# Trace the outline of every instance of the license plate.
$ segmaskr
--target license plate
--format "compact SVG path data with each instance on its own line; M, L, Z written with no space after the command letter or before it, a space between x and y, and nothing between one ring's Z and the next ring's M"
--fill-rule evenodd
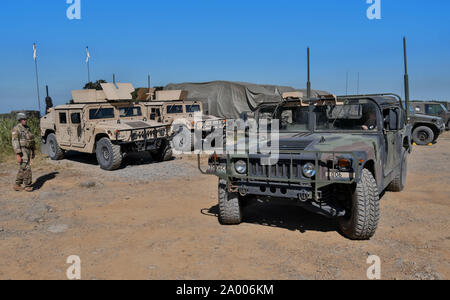
M339 170L330 170L330 178L335 180L344 179L348 180L353 178L353 174L349 172L342 172Z

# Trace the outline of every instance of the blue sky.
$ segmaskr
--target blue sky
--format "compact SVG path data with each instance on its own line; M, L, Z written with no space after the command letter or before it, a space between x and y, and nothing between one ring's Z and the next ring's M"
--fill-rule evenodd
M118 81L131 82L136 86L146 86L147 74L151 73L154 86L177 82L196 82L216 80L228 80L287 85L299 88L305 88L306 47L311 46L312 80L313 88L327 90L336 94L345 94L346 75L349 71L349 93L356 93L357 72L360 72L360 93L391 92L402 93L402 36L407 35L409 51L409 68L412 98L450 100L450 0L381 0L382 20L369 20L366 16L367 0L318 0L312 1L226 0L167 0L163 1L81 0L81 20L70 20L65 16L68 5L65 0L36 1L30 0L2 0L0 6L0 113L16 109L33 109L37 107L34 65L32 57L32 44L37 41L41 95L44 99L44 85L49 84L52 98L56 104L64 103L71 99L70 90L81 88L87 80L84 47L89 46L91 54L91 78L111 80L114 72Z

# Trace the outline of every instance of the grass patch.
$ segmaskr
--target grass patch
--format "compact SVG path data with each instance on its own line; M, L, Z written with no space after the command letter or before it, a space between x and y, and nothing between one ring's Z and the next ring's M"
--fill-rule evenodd
M1 118L0 121L0 163L6 160L10 157L14 155L14 151L12 145L11 132L13 128L18 124L17 120L10 118ZM38 153L40 150L40 130L39 119L35 118L28 119L28 125L32 132L35 137L36 145L36 152Z

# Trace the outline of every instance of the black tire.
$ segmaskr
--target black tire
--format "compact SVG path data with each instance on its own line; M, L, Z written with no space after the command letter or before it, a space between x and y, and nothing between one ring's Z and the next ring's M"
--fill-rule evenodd
M450 122L449 120L446 127L446 131L449 131L450 129Z
M350 213L346 216L339 219L339 226L343 234L347 237L353 240L369 240L375 233L378 226L380 212L378 188L375 180L371 172L367 169L363 169L360 182L357 185L352 195L352 208Z
M182 153L189 153L192 151L193 145L193 135L191 131L186 126L182 125L174 125L173 131L175 135L174 136L171 142L171 147L176 151Z
M163 144L159 150L157 151L150 152L151 155L153 159L159 162L168 161L172 159L173 157L173 152L171 146L166 144L167 143L163 143Z
M51 133L52 134L49 134L46 141L47 145L47 150L49 157L53 160L60 160L64 158L64 150L61 149L57 141L55 134Z
M219 222L223 225L238 225L242 222L243 216L241 203L240 198L238 193L230 193L227 188L227 184L226 180L219 179L218 191L219 205Z
M97 160L101 168L101 169L105 170L110 171L118 169L121 165L123 157L120 145L116 145L112 143L109 139L105 137L100 139L96 144L96 154Z
M399 173L397 174L395 178L388 187L387 190L391 192L400 192L404 190L406 183L407 168L408 160L408 152L404 148L403 150L401 164Z
M418 145L427 145L431 143L435 140L435 135L432 129L426 126L421 126L416 128L413 132L412 137L414 142Z

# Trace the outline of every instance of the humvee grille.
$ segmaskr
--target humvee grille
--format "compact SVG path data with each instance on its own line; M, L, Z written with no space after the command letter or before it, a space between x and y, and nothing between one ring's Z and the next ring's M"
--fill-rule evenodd
M274 179L279 178L288 179L303 178L302 173L302 166L300 162L293 162L291 171L291 160L279 160L277 164L269 166L261 165L261 161L259 159L253 160L251 158L249 168L249 176L257 177L270 178Z

